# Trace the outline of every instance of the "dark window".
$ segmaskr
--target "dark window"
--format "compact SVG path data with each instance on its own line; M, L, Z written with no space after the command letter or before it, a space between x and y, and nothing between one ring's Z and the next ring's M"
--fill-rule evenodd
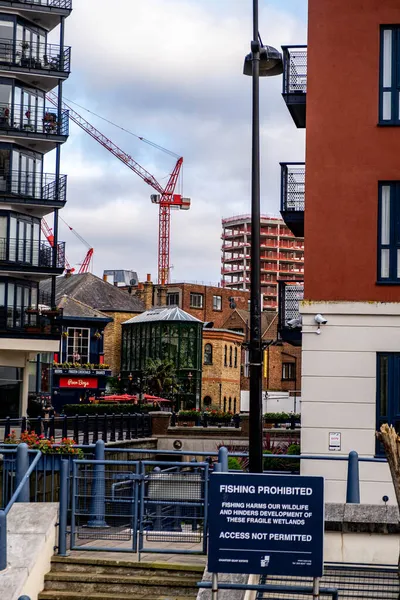
M377 411L376 415L377 421L376 426L378 431L383 423L388 423L393 425L399 434L400 428L400 353L378 353L377 358ZM378 442L377 447L377 453L384 453L383 449Z
M400 283L400 186L400 182L381 182L379 186L378 234L379 245L378 250L378 282L393 282Z
M213 353L212 345L208 343L204 345L204 364L207 365L211 365L212 363L213 355L212 357Z
M233 404L233 411L235 415L236 413L236 409L237 401L235 396Z
M234 368L237 368L238 350L237 347L235 347L234 358Z
M223 411L226 412L226 407L227 401L226 397L224 397L223 406Z
M166 302L167 306L179 306L179 293L168 293L167 296L167 300Z
M217 311L221 311L222 309L222 296L216 295L214 295L213 298L213 310Z
M296 378L296 370L295 366L296 366L294 362L288 362L282 364L282 380L295 380Z
M379 120L380 124L395 125L400 125L400 104L399 100L400 88L400 27L389 27L385 26L381 28L381 46L380 69L380 93Z
M212 404L212 400L210 396L205 396L203 402L204 406L210 406Z
M190 307L195 308L203 308L203 294L195 293L190 293Z
M232 346L230 346L229 353L229 367L232 367L232 352L233 354Z
M232 407L232 401L231 397L229 397L228 408L229 411L231 411Z
M227 345L225 345L224 350L224 366L227 367Z

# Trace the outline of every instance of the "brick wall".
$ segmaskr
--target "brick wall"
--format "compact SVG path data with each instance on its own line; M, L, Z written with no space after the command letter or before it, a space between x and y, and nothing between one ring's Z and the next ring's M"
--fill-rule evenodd
M245 336L236 333L213 329L203 329L203 363L202 386L202 408L204 405L204 399L207 397L211 398L211 405L222 409L239 411L240 405L240 384L241 362L241 345ZM205 354L204 349L206 344L211 344L212 348L212 365L204 364L204 360ZM237 354L237 361L235 367L235 349ZM226 365L225 362L225 346L226 348Z
M281 346L271 346L264 352L263 378L262 383L263 390L278 391L301 391L301 347L296 347L285 343ZM286 380L282 379L283 369L283 363L293 363L296 377L294 380ZM242 368L241 387L242 390L249 390L249 379L245 376Z
M250 297L249 291L230 290L218 287L209 286L186 283L178 283L176 284L168 284L166 287L166 293L175 293L179 294L179 305L181 309L205 322L213 321L215 328L221 328L223 324L234 310L229 307L229 297L234 297L237 308L247 310ZM197 308L191 304L190 293L202 294L202 308ZM221 297L221 310L216 310L213 306L214 295ZM153 295L154 303L159 305L157 285Z
M119 374L121 366L121 351L122 323L133 317L138 315L140 313L126 312L106 312L106 314L112 317L114 321L107 325L104 331L104 359L107 364L109 364L113 375L116 376Z

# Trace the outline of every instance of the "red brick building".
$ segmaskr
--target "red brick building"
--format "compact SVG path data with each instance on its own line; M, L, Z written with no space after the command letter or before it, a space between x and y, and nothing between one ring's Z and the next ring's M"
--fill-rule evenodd
M215 328L220 328L232 313L235 307L240 309L247 310L251 292L240 290L231 290L216 286L212 286L182 282L183 283L172 283L165 286L154 285L149 274L145 283L140 283L136 292L143 301L147 310L154 306L177 306L186 312L204 322L213 322Z
M277 341L278 335L278 315L274 312L262 312L262 338L267 347L264 352L263 371L263 391L296 391L300 396L301 388L301 349L285 342ZM238 309L233 311L223 325L224 328L245 334L244 343L248 342L250 332L249 327L250 319L249 312ZM246 351L242 348L242 357L241 390L249 390L249 379L246 367Z
M306 454L347 454L353 450L366 457L383 454L375 434L383 423L391 423L399 432L400 416L400 173L399 162L400 120L400 0L308 0L308 46L284 47L284 99L297 127L306 127L305 189L300 189L292 172L282 183L282 214L288 227L294 232L302 219L306 244L304 302L300 303L300 315L295 313L296 290L290 285L279 314L284 315L281 336L285 336L286 327L297 323L303 353L301 449ZM384 496L395 502L395 496L387 463L360 470L362 503L381 504ZM303 474L325 475L326 502L344 502L346 486L345 474L328 462L302 461ZM332 430L340 446L331 447L329 441ZM340 59L340 48L345 49L347 60Z

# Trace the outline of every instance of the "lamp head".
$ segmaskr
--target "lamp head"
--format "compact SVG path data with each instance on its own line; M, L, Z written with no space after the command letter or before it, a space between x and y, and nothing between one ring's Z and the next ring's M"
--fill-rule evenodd
M262 46L260 52L260 71L259 73L260 77L267 76L273 76L283 74L283 61L282 54L278 50L271 46ZM245 57L243 74L252 76L252 52Z

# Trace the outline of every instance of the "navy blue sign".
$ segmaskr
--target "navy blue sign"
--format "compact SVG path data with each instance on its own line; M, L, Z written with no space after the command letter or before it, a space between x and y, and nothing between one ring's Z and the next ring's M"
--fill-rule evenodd
M324 481L322 477L215 473L211 475L210 488L208 572L292 575L320 577L323 573L324 499Z

